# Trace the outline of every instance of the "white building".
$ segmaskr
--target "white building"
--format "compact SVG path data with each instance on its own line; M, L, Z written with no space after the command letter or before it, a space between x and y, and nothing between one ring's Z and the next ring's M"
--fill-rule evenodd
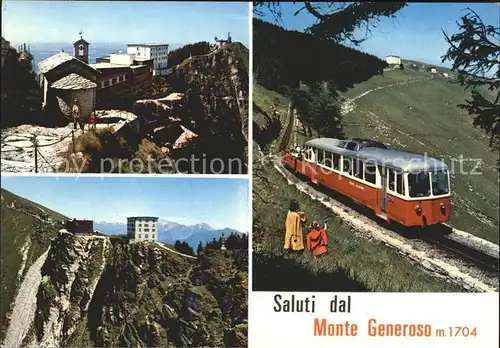
M110 56L110 64L122 65L126 66L130 66L134 64L135 55L133 54L132 54L120 52L116 53L112 53Z
M392 65L397 65L401 64L401 58L399 56L395 56L389 55L388 57L387 55L385 59L387 64Z
M139 61L153 59L154 63L153 70L153 75L166 75L167 68L168 64L168 44L127 44L127 54L135 54L135 59Z
M155 242L158 240L157 225L158 217L152 217L141 216L137 217L127 217L127 236L129 237L131 242L139 242L144 241Z

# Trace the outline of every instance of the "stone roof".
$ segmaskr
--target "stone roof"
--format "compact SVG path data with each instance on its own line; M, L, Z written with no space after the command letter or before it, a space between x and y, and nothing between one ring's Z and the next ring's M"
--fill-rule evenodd
M70 73L72 74L67 75L56 81L51 84L51 88L58 89L74 90L94 88L97 87L97 84L87 79L82 76L75 73Z
M66 62L71 60L76 59L76 58L64 52L60 52L38 63L38 66L41 73L44 74L52 70L58 66Z

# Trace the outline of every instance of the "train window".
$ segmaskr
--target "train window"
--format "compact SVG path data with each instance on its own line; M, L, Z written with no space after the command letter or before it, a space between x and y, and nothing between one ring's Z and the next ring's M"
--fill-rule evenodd
M340 160L341 156L339 154L335 153L333 153L333 168L337 170L340 170Z
M448 172L442 171L439 172L431 173L432 185L432 189L433 195L440 195L449 193L448 180Z
M408 174L409 193L410 197L425 197L430 196L431 191L430 186L429 173L421 172L417 174L411 174L413 173Z
M392 169L388 169L387 176L387 186L389 190L394 191L395 191L395 171Z
M322 150L317 150L318 152L317 158L317 162L320 164L324 164L324 151Z
M313 149L314 153L314 157L312 159L313 161L317 161L318 159L318 149L314 148Z
M358 178L363 180L364 164L365 163L358 159L355 159L354 162L354 176Z
M404 178L403 173L397 173L396 176L396 189L397 193L402 194L400 195L405 195L405 193Z
M352 175L352 159L348 157L344 156L343 157L343 172L348 173L346 174Z
M325 151L325 166L330 167L328 168L332 168L332 153L327 151Z
M376 165L374 164L366 163L365 165L365 169L364 173L365 177L365 180L373 184L377 183L376 182Z
M353 142L348 142L345 148L349 150L356 150L357 146L357 143Z

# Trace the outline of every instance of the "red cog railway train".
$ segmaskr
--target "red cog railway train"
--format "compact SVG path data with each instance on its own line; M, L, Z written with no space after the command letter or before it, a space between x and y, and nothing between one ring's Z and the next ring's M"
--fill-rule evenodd
M280 152L285 165L295 171L307 177L314 183L322 185L339 192L360 204L374 210L375 214L388 222L395 221L405 226L429 226L448 221L450 217L451 199L449 170L446 164L434 158L389 149L381 143L369 140L357 139L342 140L330 138L321 138L307 141L303 148Z

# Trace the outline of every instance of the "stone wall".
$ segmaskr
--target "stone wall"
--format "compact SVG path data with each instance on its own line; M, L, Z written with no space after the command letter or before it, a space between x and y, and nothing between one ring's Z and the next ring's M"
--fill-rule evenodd
M80 105L82 115L84 119L88 119L89 116L95 106L95 99L96 87L91 89L79 90L54 90L55 95L59 97L65 101L70 107L73 105L73 101L77 98Z

